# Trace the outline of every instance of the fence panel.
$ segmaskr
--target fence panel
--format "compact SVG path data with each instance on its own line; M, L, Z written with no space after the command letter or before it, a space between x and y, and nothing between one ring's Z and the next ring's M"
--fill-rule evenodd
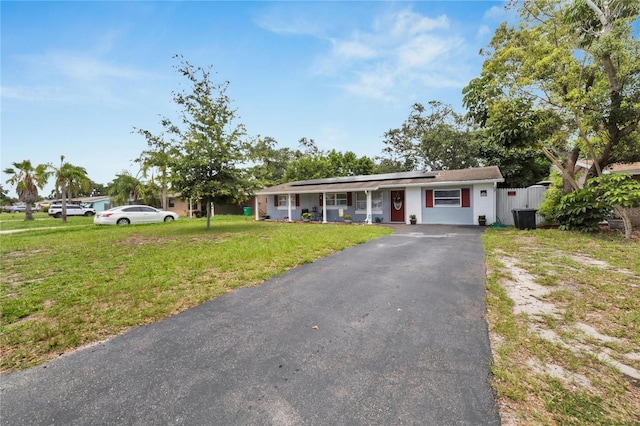
M497 188L497 221L506 225L514 225L512 209L536 209L540 207L545 191L546 193L547 187L538 185L525 188ZM542 217L536 214L536 224L542 223Z

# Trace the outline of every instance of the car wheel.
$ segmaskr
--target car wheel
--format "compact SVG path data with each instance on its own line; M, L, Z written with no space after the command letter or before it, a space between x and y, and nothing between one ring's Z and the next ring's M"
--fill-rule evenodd
M86 212L85 211L84 216L89 217L87 216L91 216L94 214L91 212Z
M62 214L60 213L55 213L53 217L56 218L61 218L62 216Z
M164 222L170 222L174 220L175 219L171 216L167 216L164 218Z
M117 222L118 225L126 225L130 224L130 220L126 218L120 218L122 219L118 219Z

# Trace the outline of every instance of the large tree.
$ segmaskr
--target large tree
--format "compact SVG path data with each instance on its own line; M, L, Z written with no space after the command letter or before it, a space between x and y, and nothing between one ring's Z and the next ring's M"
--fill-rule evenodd
M180 63L176 67L176 71L187 79L190 85L190 89L173 93L173 101L182 108L181 115L182 125L175 124L167 118L163 119L163 126L180 142L173 147L169 161L172 188L183 197L198 200L206 205L207 216L206 227L210 229L211 209L212 203L244 203L253 187L241 166L247 160L245 139L246 133L244 125L234 123L237 118L236 110L231 108L231 100L227 94L229 82L217 83L212 81L210 68L196 67L180 57Z
M34 167L29 159L24 161L12 163L13 167L6 168L3 172L11 177L5 182L16 186L16 191L18 195L18 199L26 204L25 217L25 221L30 221L34 220L32 210L32 204L38 200L38 189L42 189L47 182L50 176L50 172L47 165L41 164Z
M640 117L640 44L632 26L638 17L638 3L625 0L576 0L571 2L547 0L518 1L521 20L517 28L504 23L496 31L486 55L481 76L471 81L464 91L464 102L470 117L487 130L487 135L497 144L511 150L539 149L562 171L565 193L578 189L574 172L578 159L592 159L592 166L587 177L593 177L611 163L640 161L640 145L637 138L637 129Z
M251 165L246 172L254 179L257 187L266 187L280 184L285 182L285 171L290 162L296 158L296 151L289 148L277 148L277 141L270 137L258 138L249 146L249 158Z
M389 155L391 159L407 165L412 170L435 170L460 169L479 165L479 143L476 132L468 126L463 116L455 112L452 107L437 101L430 101L427 108L420 103L415 103L407 119L400 128L391 129L385 133L385 145L384 152Z

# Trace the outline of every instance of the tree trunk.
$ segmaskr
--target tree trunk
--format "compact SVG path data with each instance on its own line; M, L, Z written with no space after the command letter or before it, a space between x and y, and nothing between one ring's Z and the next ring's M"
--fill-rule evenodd
M211 215L211 203L208 199L206 202L206 218L207 216L206 225L206 229L210 229Z
M62 206L61 210L62 218L62 223L67 223L66 199L67 195L66 186L63 184L61 188L62 198Z
M631 219L628 214L628 210L619 206L614 206L614 209L618 215L622 218L624 224L625 234L625 238L627 239L631 239L632 232L632 230L633 232Z
M26 203L28 204L25 204L25 221L33 221L34 219L33 214L30 203Z

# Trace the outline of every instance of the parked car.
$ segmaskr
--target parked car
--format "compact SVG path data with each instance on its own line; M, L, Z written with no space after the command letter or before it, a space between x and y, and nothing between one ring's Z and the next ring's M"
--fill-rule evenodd
M26 211L26 206L24 205L12 205L8 210L9 213L13 213L24 212Z
M24 213L26 210L26 205L24 204L14 204L16 205L6 206L3 209L4 212L15 213ZM36 211L34 207L32 207L32 211L34 212Z
M161 222L169 222L178 219L179 215L174 212L161 210L145 205L125 205L98 212L94 218L94 224L101 225L120 225Z
M95 209L89 208L85 208L79 205L71 204L66 204L66 216L91 216L96 214ZM62 217L62 204L52 204L49 208L48 212L49 216L56 218Z

